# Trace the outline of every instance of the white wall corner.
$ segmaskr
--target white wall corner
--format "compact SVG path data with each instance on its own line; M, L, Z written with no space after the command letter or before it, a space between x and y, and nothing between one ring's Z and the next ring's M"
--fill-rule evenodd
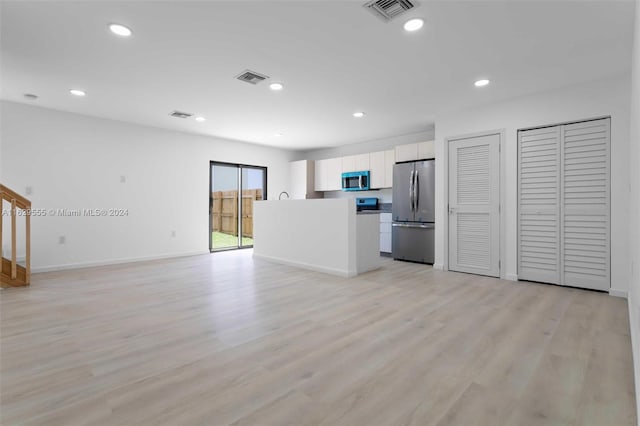
M510 273L506 273L504 278L505 280L514 281L518 281L518 275L516 274Z
M438 270L444 270L444 265L440 263L436 263L434 264L433 265L433 269Z

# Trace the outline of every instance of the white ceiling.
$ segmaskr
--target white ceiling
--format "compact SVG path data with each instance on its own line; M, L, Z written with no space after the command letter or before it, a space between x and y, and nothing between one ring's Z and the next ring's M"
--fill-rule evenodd
M481 104L515 96L630 72L634 1L420 1L420 6L390 23L384 23L362 7L363 1L233 1L128 1L61 2L57 1L3 1L1 10L2 98L76 113L292 149L328 147L423 131L431 126L438 111ZM272 77L256 87L233 78L247 68ZM131 26L135 34L129 39L116 38L106 28L111 21ZM423 17L427 24L417 33L406 33L401 26L410 17ZM203 123L169 117L168 113L175 109L202 115L208 119ZM493 80L491 85L480 90L472 85L481 76ZM286 88L280 92L269 91L268 82L282 81ZM86 89L87 96L81 99L68 94L70 88ZM22 94L33 93L41 97L35 101L27 101ZM352 112L363 110L366 118L353 119Z

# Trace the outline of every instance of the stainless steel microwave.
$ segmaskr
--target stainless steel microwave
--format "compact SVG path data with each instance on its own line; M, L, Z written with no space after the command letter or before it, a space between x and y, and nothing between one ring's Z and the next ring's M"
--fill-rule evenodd
M342 191L361 191L370 189L370 171L359 171L355 172L350 172L342 173Z

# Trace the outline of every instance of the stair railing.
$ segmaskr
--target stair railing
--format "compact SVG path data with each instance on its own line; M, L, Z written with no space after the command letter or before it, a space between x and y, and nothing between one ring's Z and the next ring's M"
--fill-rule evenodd
M11 248L10 271L6 272L9 277L5 276L5 265L4 253L2 253L2 287L21 286L30 284L30 265L31 261L30 250L30 228L31 206L31 201L5 186L0 183L0 200L7 200L11 205L10 215L11 217ZM24 210L24 216L26 220L26 225L25 232L26 236L25 271L25 276L24 280L18 280L17 247L17 221L18 209ZM0 243L2 242L3 230L3 224L0 220ZM3 208L3 217L5 212Z

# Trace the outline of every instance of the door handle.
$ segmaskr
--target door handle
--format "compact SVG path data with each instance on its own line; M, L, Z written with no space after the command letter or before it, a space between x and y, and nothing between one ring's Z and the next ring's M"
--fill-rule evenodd
M414 192L415 208L416 212L419 208L419 172L416 170L414 178Z
M411 209L412 213L414 210L414 194L413 190L414 180L414 170L412 170L410 175L409 190L410 201Z

